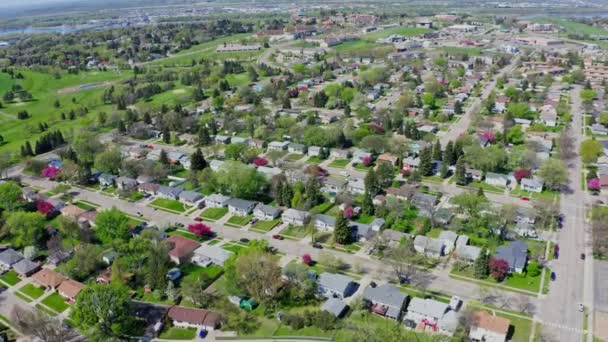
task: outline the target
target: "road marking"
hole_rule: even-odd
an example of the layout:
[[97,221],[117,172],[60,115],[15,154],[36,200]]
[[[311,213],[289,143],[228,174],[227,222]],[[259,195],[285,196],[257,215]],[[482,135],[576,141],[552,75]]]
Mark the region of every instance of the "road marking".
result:
[[585,333],[582,329],[569,327],[561,324],[549,322],[546,322],[538,321],[542,324],[551,327],[569,331],[581,334],[583,334]]

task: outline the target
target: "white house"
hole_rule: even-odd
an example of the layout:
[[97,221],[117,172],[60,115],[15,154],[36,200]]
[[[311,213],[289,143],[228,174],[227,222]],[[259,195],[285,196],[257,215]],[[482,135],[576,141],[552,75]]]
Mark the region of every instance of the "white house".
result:
[[289,141],[285,141],[281,142],[277,141],[273,141],[268,144],[268,150],[271,151],[282,151],[286,150],[290,143]]
[[211,208],[215,208],[226,207],[227,205],[228,200],[230,200],[230,197],[219,194],[213,194],[208,196],[204,199],[205,205],[205,206]]
[[289,208],[282,214],[282,218],[284,222],[298,226],[302,226],[306,224],[310,219],[310,215],[308,212],[291,208]]
[[172,306],[167,313],[168,318],[172,320],[173,325],[177,327],[192,328],[201,328],[210,331],[217,329],[220,325],[221,319],[219,314],[207,310],[191,308],[176,306]]
[[363,179],[359,178],[353,178],[348,181],[347,186],[347,191],[348,191],[353,194],[364,194],[365,192],[365,184]]
[[433,238],[429,238],[423,235],[419,235],[414,238],[414,248],[418,253],[425,254],[427,257],[438,258],[442,256],[444,252],[444,244],[443,240]]
[[534,192],[538,193],[542,192],[544,183],[543,179],[535,176],[536,177],[530,178],[522,178],[521,181],[520,186],[522,190]]
[[228,208],[230,213],[237,216],[246,216],[250,214],[253,210],[255,206],[255,202],[234,198],[232,198],[227,201]]
[[338,298],[342,299],[351,295],[356,286],[354,280],[349,277],[339,274],[324,272],[319,275],[317,282],[317,290],[319,294],[327,298]]
[[479,311],[474,313],[470,328],[469,338],[473,341],[478,342],[506,342],[510,326],[510,320],[499,316],[493,315],[484,311]]
[[506,187],[508,183],[508,176],[503,174],[495,173],[491,172],[487,172],[485,178],[485,183],[486,183],[490,185],[497,186]]
[[438,238],[444,242],[445,253],[448,254],[454,249],[458,236],[455,232],[447,230],[442,230],[444,231],[441,231]]
[[315,228],[319,230],[326,231],[333,231],[335,228],[336,222],[336,218],[332,216],[323,214],[317,214],[315,217],[314,222]]
[[269,205],[265,205],[261,203],[260,202],[255,208],[253,212],[255,218],[259,219],[260,220],[266,220],[268,221],[273,220],[279,217],[281,213],[280,209]]

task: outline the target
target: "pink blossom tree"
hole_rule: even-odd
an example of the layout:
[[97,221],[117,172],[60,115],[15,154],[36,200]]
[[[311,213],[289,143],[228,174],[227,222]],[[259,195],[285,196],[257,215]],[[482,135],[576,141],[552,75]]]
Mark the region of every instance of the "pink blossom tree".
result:
[[485,139],[491,142],[495,142],[496,138],[496,134],[494,132],[490,131],[486,131],[479,134],[479,136],[483,139]]
[[599,178],[592,178],[594,179],[590,179],[587,183],[587,188],[592,191],[598,191],[601,189],[601,185],[600,180]]
[[37,211],[42,214],[48,217],[49,216],[54,212],[54,207],[51,203],[44,201],[39,201],[37,204]]
[[303,264],[310,266],[311,265],[313,261],[311,256],[309,254],[305,254],[302,256],[302,260]]
[[254,159],[254,164],[257,166],[266,166],[268,164],[268,160],[264,158],[260,157],[258,157]]
[[59,174],[60,171],[61,170],[52,166],[48,166],[42,170],[41,175],[43,177],[53,179]]
[[195,224],[190,224],[187,229],[191,232],[198,238],[205,236],[207,237],[212,236],[213,233],[212,228],[202,223],[193,223]]
[[531,171],[528,169],[518,169],[514,171],[514,174],[513,174],[517,182],[517,183],[521,183],[521,179],[525,178],[529,178],[531,175]]
[[351,207],[347,207],[343,212],[344,217],[348,219],[351,219],[354,215],[354,209]]
[[362,164],[366,166],[370,166],[372,163],[373,162],[373,158],[370,156],[365,156],[362,160]]

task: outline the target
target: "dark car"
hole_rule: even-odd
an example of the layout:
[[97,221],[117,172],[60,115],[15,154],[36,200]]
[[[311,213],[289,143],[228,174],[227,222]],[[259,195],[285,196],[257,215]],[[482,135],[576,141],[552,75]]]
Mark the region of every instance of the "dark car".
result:
[[239,241],[243,243],[249,243],[250,241],[249,239],[245,238],[241,238]]
[[555,281],[556,280],[556,276],[555,272],[551,272],[550,277],[551,281]]
[[194,218],[194,221],[199,222],[203,221],[202,220],[202,218],[201,217],[198,217]]
[[580,258],[582,259],[580,260],[585,260],[586,258],[586,257],[585,253],[581,253]]
[[276,234],[272,236],[273,239],[282,240],[284,239],[284,237],[278,234]]
[[319,249],[323,249],[322,245],[318,243],[315,243],[311,246],[314,248]]
[[203,339],[207,336],[208,333],[207,330],[201,329],[199,333],[199,337]]
[[369,286],[373,288],[377,287],[377,284],[373,281],[371,282],[370,282]]

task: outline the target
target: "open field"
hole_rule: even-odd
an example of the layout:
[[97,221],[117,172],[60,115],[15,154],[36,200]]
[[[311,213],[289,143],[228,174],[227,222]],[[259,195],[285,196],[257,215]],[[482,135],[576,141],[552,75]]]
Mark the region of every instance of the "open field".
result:
[[380,38],[384,38],[394,34],[404,36],[414,36],[423,34],[429,32],[430,30],[423,28],[421,28],[400,26],[396,27],[369,33],[362,36],[361,39],[374,42]]

